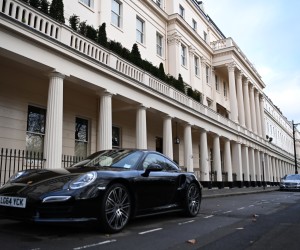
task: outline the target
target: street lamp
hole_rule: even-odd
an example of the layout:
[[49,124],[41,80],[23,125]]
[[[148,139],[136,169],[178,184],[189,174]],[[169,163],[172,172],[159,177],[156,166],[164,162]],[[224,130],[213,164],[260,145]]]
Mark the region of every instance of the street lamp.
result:
[[294,149],[294,153],[295,169],[295,174],[298,174],[297,166],[297,162],[296,147],[296,143],[295,134],[296,126],[300,124],[300,123],[294,124],[294,121],[292,121],[293,129],[293,137]]

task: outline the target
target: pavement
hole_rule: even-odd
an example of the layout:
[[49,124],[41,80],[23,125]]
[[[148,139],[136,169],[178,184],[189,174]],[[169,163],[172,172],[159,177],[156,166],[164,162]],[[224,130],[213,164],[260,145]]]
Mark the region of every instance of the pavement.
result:
[[202,197],[205,198],[211,198],[228,196],[241,195],[251,194],[255,193],[268,192],[279,191],[279,186],[267,186],[265,187],[247,187],[237,188],[239,187],[231,188],[221,188],[223,189],[213,188],[212,189],[204,188],[202,190]]

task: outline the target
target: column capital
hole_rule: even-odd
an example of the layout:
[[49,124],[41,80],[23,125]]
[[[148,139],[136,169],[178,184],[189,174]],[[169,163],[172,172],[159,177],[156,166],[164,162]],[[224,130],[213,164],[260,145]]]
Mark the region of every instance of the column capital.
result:
[[236,75],[238,79],[242,79],[243,75],[244,77],[244,72],[240,70],[238,70]]
[[236,65],[236,63],[234,62],[233,62],[226,64],[227,67],[229,72],[231,72],[235,71]]
[[193,45],[189,45],[188,47],[190,55],[194,55],[196,51],[194,46]]
[[200,59],[202,67],[206,66],[207,61],[204,57],[200,57]]
[[49,73],[49,77],[51,78],[52,77],[58,77],[62,79],[66,78],[65,77],[65,75],[61,73],[56,71],[53,71]]
[[181,41],[181,36],[176,32],[174,32],[174,33],[168,36],[167,40],[168,44],[172,44],[177,43],[175,44],[179,45]]
[[264,102],[265,98],[263,95],[260,95],[259,100],[260,98],[260,102]]
[[104,96],[110,96],[110,97],[114,95],[114,94],[106,90],[102,90],[104,91],[99,91],[97,92],[98,96],[101,96],[99,97]]
[[248,87],[250,80],[250,79],[246,77],[246,78],[243,79],[243,85],[247,85]]

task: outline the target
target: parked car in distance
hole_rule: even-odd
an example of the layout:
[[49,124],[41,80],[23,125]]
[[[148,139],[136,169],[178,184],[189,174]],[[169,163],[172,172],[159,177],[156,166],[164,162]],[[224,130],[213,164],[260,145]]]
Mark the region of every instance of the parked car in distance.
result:
[[280,190],[300,190],[300,174],[289,174],[291,175],[286,175],[281,179],[280,186]]
[[44,169],[32,169],[19,172],[12,176],[8,182],[0,188],[0,217],[41,222],[76,222],[95,221],[103,228],[105,232],[114,233],[121,231],[131,218],[158,213],[174,211],[182,211],[188,216],[194,217],[199,213],[202,194],[202,189],[201,185],[193,173],[182,172],[177,164],[164,155],[154,151],[131,149],[116,149],[97,152],[68,168]]

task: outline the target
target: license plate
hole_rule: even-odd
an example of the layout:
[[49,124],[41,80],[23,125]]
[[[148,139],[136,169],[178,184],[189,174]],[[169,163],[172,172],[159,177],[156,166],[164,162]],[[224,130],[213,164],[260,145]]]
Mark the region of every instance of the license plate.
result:
[[26,206],[26,198],[16,197],[4,196],[0,196],[0,206],[16,207],[21,208],[25,208]]

